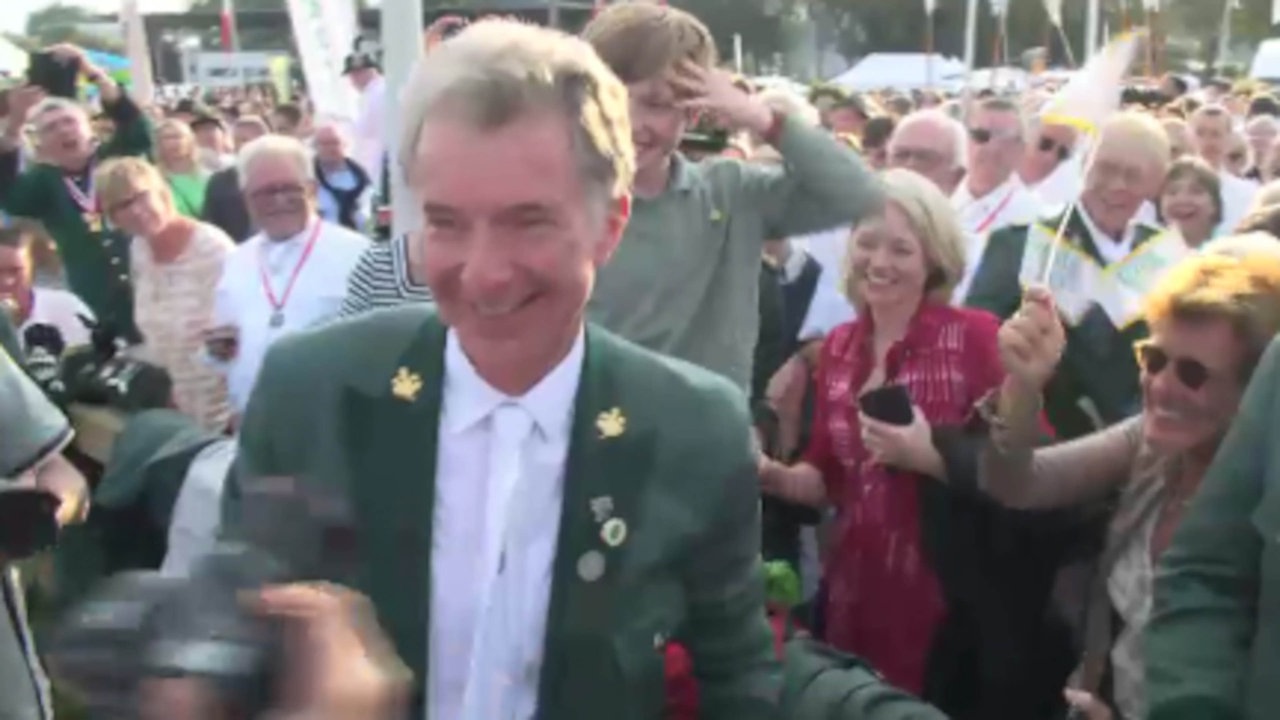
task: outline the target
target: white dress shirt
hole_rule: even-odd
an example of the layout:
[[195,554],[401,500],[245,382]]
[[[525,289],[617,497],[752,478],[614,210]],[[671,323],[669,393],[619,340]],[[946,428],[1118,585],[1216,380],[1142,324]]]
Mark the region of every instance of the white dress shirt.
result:
[[[235,248],[227,258],[215,295],[214,326],[231,325],[238,329],[238,354],[225,368],[228,376],[228,391],[233,408],[241,414],[244,410],[267,350],[280,337],[337,318],[345,295],[348,277],[370,242],[367,238],[345,228],[315,219],[302,232],[288,240],[272,241],[260,232]],[[280,327],[271,327],[271,317],[275,311],[263,285],[261,269],[266,269],[268,281],[277,301],[284,302]],[[318,221],[321,225],[313,249],[301,267],[286,301],[285,293]]]
[[806,342],[824,337],[837,326],[853,319],[855,315],[854,307],[843,294],[842,281],[845,260],[852,230],[845,225],[833,229],[791,239],[792,254],[783,268],[784,280],[789,283],[797,279],[807,257],[811,257],[822,267],[811,302],[796,339]]
[[1123,237],[1115,238],[1102,231],[1097,225],[1082,203],[1079,208],[1081,216],[1099,253],[1109,266],[1122,260],[1132,252],[1137,236],[1137,228],[1144,223],[1145,204],[1126,225]]
[[1223,219],[1213,235],[1223,235],[1230,234],[1245,217],[1252,206],[1253,200],[1259,189],[1259,183],[1239,177],[1225,171],[1219,171],[1220,186],[1223,205]]
[[[573,410],[584,360],[584,337],[581,332],[569,354],[530,391],[520,398],[507,397],[481,378],[463,351],[455,333],[448,333],[446,345],[434,506],[427,720],[528,720],[536,711],[544,640],[560,521],[564,476],[573,422]],[[504,431],[508,417],[523,428]]]
[[967,181],[960,184],[952,195],[951,201],[960,218],[962,226],[967,233],[985,236],[1007,227],[1030,224],[1039,218],[1044,208],[1034,194],[1013,174],[1001,184],[979,198],[974,198],[969,189]]
[[82,316],[90,321],[95,320],[94,313],[78,296],[68,291],[41,287],[32,288],[33,302],[27,319],[18,330],[20,336],[29,327],[40,324],[49,325],[57,328],[68,348],[86,345],[90,343],[90,332],[80,318]]
[[172,577],[187,577],[199,559],[206,555],[217,541],[225,483],[237,453],[237,442],[233,439],[220,439],[211,443],[196,455],[188,469],[174,505],[167,535],[167,551],[160,570],[161,574]]

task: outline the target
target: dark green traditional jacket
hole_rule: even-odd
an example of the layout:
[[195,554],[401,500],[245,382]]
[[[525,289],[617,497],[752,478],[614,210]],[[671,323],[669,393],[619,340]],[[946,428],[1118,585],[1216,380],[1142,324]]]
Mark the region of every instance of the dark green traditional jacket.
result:
[[[107,228],[91,228],[85,219],[85,211],[78,206],[65,185],[63,169],[47,164],[36,164],[20,172],[20,151],[0,155],[0,203],[8,214],[40,221],[55,242],[64,266],[69,288],[91,308],[101,322],[110,323],[122,332],[132,331],[132,288],[129,277],[129,238]],[[123,93],[120,100],[103,108],[116,124],[117,132],[97,150],[89,168],[91,173],[98,162],[112,157],[133,155],[148,156],[152,149],[152,129],[143,112]]]
[[[538,703],[540,720],[659,720],[665,701],[664,644],[676,635],[693,659],[704,720],[754,720],[775,717],[780,673],[766,616],[759,550],[759,497],[746,402],[737,387],[705,370],[646,351],[594,326],[589,326],[564,479],[563,506],[551,592]],[[239,466],[228,496],[227,519],[233,534],[244,484],[249,478],[288,476],[319,487],[337,488],[350,502],[357,538],[351,573],[330,578],[367,594],[402,660],[414,670],[420,691],[428,671],[435,478],[446,330],[430,308],[414,306],[380,311],[282,339],[269,351],[241,426]],[[614,547],[605,542],[591,500],[611,498],[614,517],[627,523],[626,541]],[[592,552],[604,556],[604,574],[579,573],[578,562]]]
[[925,702],[891,686],[866,662],[854,656],[842,653],[810,639],[798,638],[788,642],[785,650],[784,679],[781,703],[784,718],[791,720],[946,720],[946,716],[939,710]]
[[[1094,304],[1075,325],[1067,325],[1067,344],[1058,371],[1045,390],[1045,407],[1048,418],[1061,440],[1082,436],[1135,414],[1140,409],[1140,392],[1134,344],[1149,334],[1145,323],[1138,320],[1118,329],[1104,310]],[[965,302],[968,306],[986,309],[1004,320],[1013,315],[1021,305],[1022,289],[1020,274],[1029,226],[1015,226],[995,232],[990,237]],[[1075,208],[1063,238],[1104,268],[1108,264],[1094,243],[1080,210]],[[1142,224],[1137,230],[1135,247],[1157,235],[1161,228]],[[1056,230],[1064,217],[1060,214],[1043,220],[1043,225]]]

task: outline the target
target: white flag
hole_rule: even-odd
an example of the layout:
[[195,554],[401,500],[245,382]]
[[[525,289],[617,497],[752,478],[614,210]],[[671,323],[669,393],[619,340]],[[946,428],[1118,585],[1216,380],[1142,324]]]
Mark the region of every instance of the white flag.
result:
[[1044,0],[1045,8],[1051,23],[1058,28],[1062,28],[1062,4],[1063,0]]
[[990,4],[990,8],[992,16],[997,18],[1005,16],[1008,10],[1009,0],[989,0]]
[[1142,6],[1144,11],[1153,12],[1158,12],[1160,9],[1160,0],[1142,0]]
[[1280,0],[1273,0],[1272,5],[1271,18],[1271,22],[1273,25],[1280,24]]
[[143,19],[138,7],[138,0],[124,0],[120,20],[122,24],[122,34],[125,41],[126,52],[130,65],[129,93],[134,101],[144,105],[152,102],[155,89],[152,71],[152,59],[146,34]]
[[1088,134],[1096,132],[1107,118],[1119,109],[1125,77],[1137,54],[1144,32],[1123,34],[1094,55],[1040,110],[1041,120],[1047,124],[1068,125]]
[[937,0],[924,0],[924,7],[926,16],[929,17],[935,13],[937,4]]

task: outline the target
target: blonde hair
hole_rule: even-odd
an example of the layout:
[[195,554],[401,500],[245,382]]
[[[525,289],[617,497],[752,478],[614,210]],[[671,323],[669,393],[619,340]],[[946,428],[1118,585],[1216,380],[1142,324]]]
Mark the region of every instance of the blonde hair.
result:
[[1274,205],[1280,204],[1280,180],[1273,180],[1260,187],[1254,194],[1248,214],[1252,214],[1260,211],[1265,210]]
[[[1221,252],[1221,243],[1219,251],[1190,257],[1173,268],[1148,295],[1144,302],[1145,319],[1152,326],[1174,320],[1220,319],[1229,322],[1245,349],[1245,362],[1241,369],[1241,380],[1247,380],[1270,341],[1280,330],[1280,259],[1270,252],[1239,255]],[[1254,242],[1235,238],[1236,243]]]
[[680,9],[647,1],[610,4],[583,29],[582,38],[592,45],[601,58],[624,83],[630,84],[661,76],[681,61],[690,61],[703,68],[711,68],[717,63],[718,54],[714,38],[706,25],[694,15]]
[[[886,206],[893,205],[903,213],[911,230],[919,240],[926,265],[927,276],[925,292],[927,300],[943,303],[949,303],[956,287],[962,279],[966,268],[965,237],[958,215],[947,197],[931,181],[910,170],[895,168],[884,171],[881,176]],[[853,266],[852,244],[861,222],[850,234],[844,261],[842,289],[847,299],[856,305],[861,305],[857,279]],[[863,222],[883,220],[883,211],[877,215],[865,218]]]
[[1232,235],[1212,239],[1199,247],[1201,254],[1218,255],[1240,258],[1258,255],[1272,257],[1280,262],[1280,240],[1275,236],[1261,229],[1247,230],[1242,229]]
[[[157,140],[164,134],[168,132],[175,132],[182,137],[186,151],[185,161],[195,162],[197,158],[197,149],[194,134],[189,125],[181,120],[170,118],[160,122],[155,126],[154,135]],[[158,154],[156,160],[160,160]]]
[[138,192],[149,191],[158,192],[164,203],[173,208],[173,199],[168,184],[161,173],[155,166],[143,159],[131,156],[109,159],[99,166],[94,175],[94,185],[98,198],[99,205],[105,212],[110,213],[112,209]]
[[549,110],[563,115],[570,124],[579,168],[589,193],[612,200],[629,194],[635,166],[626,88],[584,41],[557,31],[511,21],[491,20],[478,22],[436,49],[416,66],[405,89],[401,112],[404,118],[398,161],[408,177],[412,172],[423,127],[434,113],[457,115],[479,129],[497,129],[528,115]]

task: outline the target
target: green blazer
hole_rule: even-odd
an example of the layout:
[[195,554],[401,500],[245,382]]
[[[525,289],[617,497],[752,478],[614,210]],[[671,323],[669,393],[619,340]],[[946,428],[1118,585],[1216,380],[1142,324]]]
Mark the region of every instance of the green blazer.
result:
[[1230,718],[1269,720],[1280,717],[1280,451],[1280,443],[1275,442],[1275,421],[1280,415],[1280,341],[1273,341],[1252,379],[1233,426],[1219,450],[1156,575],[1154,606],[1146,637],[1147,684],[1150,720],[1214,720]]
[[[1122,328],[1116,328],[1105,312],[1095,304],[1075,326],[1067,327],[1067,344],[1058,371],[1045,390],[1045,406],[1047,417],[1061,439],[1069,439],[1089,434],[1099,428],[1132,416],[1140,407],[1138,372],[1133,344],[1149,334],[1144,322],[1136,322]],[[1027,239],[1028,225],[1002,229],[991,235],[965,301],[966,305],[987,310],[1003,320],[1012,316],[1021,305],[1022,289],[1020,275]],[[1068,222],[1065,240],[1081,249],[1101,265],[1107,264],[1098,249],[1078,208]],[[1138,228],[1136,244],[1141,244],[1160,232],[1157,226],[1143,225]],[[1044,220],[1043,224],[1056,229],[1063,219],[1061,214]]]
[[[564,482],[564,501],[545,642],[538,715],[541,720],[658,719],[664,706],[664,644],[676,634],[693,657],[705,720],[774,718],[781,678],[764,609],[764,587],[759,555],[758,489],[745,400],[734,386],[707,371],[648,352],[590,325]],[[342,489],[350,502],[358,535],[358,559],[352,576],[335,578],[369,596],[382,625],[421,684],[427,676],[434,486],[446,329],[429,308],[414,306],[376,312],[282,340],[269,352],[242,423],[239,477],[286,476]],[[611,497],[614,516],[628,523],[626,541],[614,548],[605,543],[592,509],[592,499]],[[593,582],[580,578],[577,561],[590,551],[604,553],[605,574]],[[232,492],[228,520],[234,523],[236,499]],[[393,379],[421,379],[420,389]],[[601,424],[605,413],[626,421]]]

